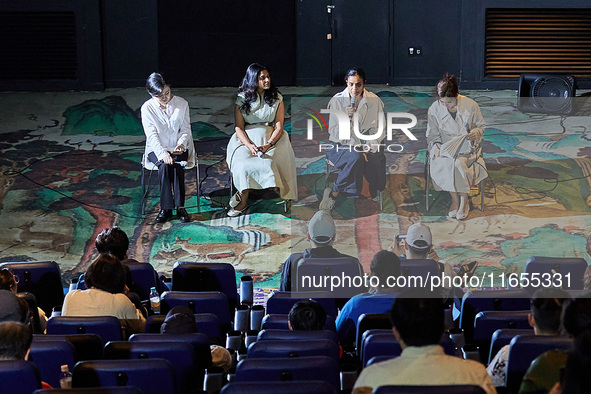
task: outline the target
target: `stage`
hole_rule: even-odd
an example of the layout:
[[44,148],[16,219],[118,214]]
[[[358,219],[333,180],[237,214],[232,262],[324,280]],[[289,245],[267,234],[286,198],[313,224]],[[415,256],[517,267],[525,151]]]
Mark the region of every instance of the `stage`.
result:
[[[187,171],[187,209],[193,220],[186,225],[174,219],[162,225],[153,222],[159,209],[156,186],[147,197],[142,216],[141,163],[145,139],[139,118],[139,107],[149,97],[143,88],[87,92],[41,93],[1,93],[0,132],[2,136],[0,184],[0,261],[56,260],[66,280],[84,271],[95,254],[94,239],[103,228],[118,225],[131,237],[130,258],[151,263],[157,271],[169,276],[175,261],[204,261],[233,263],[238,275],[248,274],[255,278],[255,286],[262,289],[278,288],[280,267],[289,254],[310,247],[306,237],[306,221],[316,212],[325,184],[325,155],[319,151],[319,143],[327,138],[319,124],[314,126],[314,138],[308,139],[307,124],[311,108],[318,112],[341,87],[287,88],[280,88],[286,103],[285,129],[290,132],[298,169],[298,200],[286,204],[271,193],[262,194],[240,217],[230,218],[225,214],[230,192],[225,150],[229,136],[233,133],[234,88],[173,89],[173,93],[187,99],[191,108],[192,131],[199,158],[200,213],[197,205],[195,171]],[[396,142],[404,148],[400,153],[387,152],[387,183],[381,211],[365,189],[363,198],[339,201],[333,213],[337,226],[336,249],[358,257],[367,271],[374,253],[391,245],[396,234],[404,234],[410,224],[421,220],[432,228],[435,249],[440,257],[455,265],[478,261],[477,275],[522,272],[529,256],[580,257],[590,261],[586,242],[591,230],[591,100],[588,92],[578,92],[573,116],[520,113],[516,108],[516,91],[459,91],[479,102],[487,127],[482,148],[489,176],[484,185],[484,195],[472,198],[476,209],[484,197],[484,210],[473,209],[466,221],[446,218],[450,196],[431,190],[430,209],[426,210],[425,197],[426,113],[434,99],[431,87],[395,87],[376,85],[367,87],[383,99],[386,112],[413,113],[419,122],[412,130],[418,141],[411,141],[399,132]]]

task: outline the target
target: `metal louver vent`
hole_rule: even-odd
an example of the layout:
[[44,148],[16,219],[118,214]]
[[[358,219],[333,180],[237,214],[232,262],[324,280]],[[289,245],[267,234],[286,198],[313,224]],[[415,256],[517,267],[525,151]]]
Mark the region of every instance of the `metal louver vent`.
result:
[[0,12],[0,80],[74,80],[78,78],[77,71],[77,52],[76,21],[75,12]]
[[491,8],[486,11],[485,77],[516,77],[523,73],[563,73],[581,77],[591,77],[591,9],[503,9]]

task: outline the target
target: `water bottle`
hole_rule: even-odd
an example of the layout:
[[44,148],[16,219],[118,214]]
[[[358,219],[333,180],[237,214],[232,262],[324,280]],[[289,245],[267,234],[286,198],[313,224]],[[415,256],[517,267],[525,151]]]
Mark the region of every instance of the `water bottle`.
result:
[[72,374],[73,373],[69,372],[69,368],[67,364],[63,364],[65,365],[61,365],[61,373],[59,381],[60,387],[60,388],[65,389],[71,389],[72,387]]
[[67,291],[72,291],[77,289],[78,287],[78,279],[79,278],[75,277],[71,279],[71,284],[70,282],[69,290]]
[[155,313],[159,313],[160,311],[160,297],[155,287],[151,287],[150,294],[150,301],[152,309]]

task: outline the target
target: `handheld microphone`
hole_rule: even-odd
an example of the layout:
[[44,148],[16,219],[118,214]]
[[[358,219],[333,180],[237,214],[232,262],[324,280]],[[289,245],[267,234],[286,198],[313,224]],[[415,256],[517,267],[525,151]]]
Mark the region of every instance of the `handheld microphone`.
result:
[[351,99],[351,105],[349,105],[353,108],[355,108],[357,99],[357,96],[352,96]]
[[257,151],[257,156],[262,159],[264,155],[262,151],[258,150]]

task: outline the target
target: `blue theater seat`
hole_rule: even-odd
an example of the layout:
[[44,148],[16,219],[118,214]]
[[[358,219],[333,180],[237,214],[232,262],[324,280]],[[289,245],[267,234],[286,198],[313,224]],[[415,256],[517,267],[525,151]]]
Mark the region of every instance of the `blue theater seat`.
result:
[[0,389],[2,393],[19,394],[29,394],[35,390],[41,388],[41,380],[40,373],[37,367],[33,362],[21,360],[0,360]]
[[401,264],[400,265],[401,275],[407,277],[411,276],[415,277],[419,276],[424,279],[430,276],[439,276],[439,267],[436,261],[432,259],[400,259]]
[[0,264],[0,268],[9,268],[13,274],[19,276],[19,282],[17,288],[18,292],[29,292],[35,295],[39,307],[44,310],[47,316],[51,315],[53,307],[62,305],[64,298],[64,290],[62,285],[60,267],[55,261],[34,261],[32,262],[8,262]]
[[48,320],[47,325],[47,334],[67,335],[72,334],[95,334],[101,337],[103,344],[112,340],[123,340],[121,324],[118,318],[111,316],[75,317],[73,316],[57,316]]
[[93,334],[82,334],[60,335],[39,335],[35,334],[33,338],[33,343],[37,342],[50,341],[50,342],[64,340],[71,342],[75,349],[76,361],[92,360],[103,359],[103,342],[100,336]]
[[49,384],[53,387],[59,387],[59,372],[62,365],[67,364],[71,372],[76,362],[76,354],[74,345],[66,340],[38,341],[34,339],[31,345],[29,361],[32,361],[38,368],[41,375],[41,379]]
[[189,262],[178,261],[174,264],[172,274],[172,291],[179,291],[205,292],[218,291],[225,294],[232,310],[239,304],[239,298],[237,290],[236,272],[232,264],[226,263],[211,263]]
[[[220,331],[220,326],[219,319],[216,315],[209,313],[195,313],[195,319],[198,333],[201,333],[209,337],[215,344],[221,344],[220,338],[226,334]],[[167,315],[150,315],[146,320],[145,329],[145,333],[152,333],[156,334],[160,333],[160,329]]]
[[224,293],[216,291],[206,292],[176,291],[170,291],[162,293],[161,300],[161,314],[165,315],[171,309],[176,306],[187,306],[195,313],[210,313],[215,315],[219,320],[220,328],[225,334],[231,327],[231,323],[233,319],[233,309],[231,315],[227,297]]
[[[288,324],[288,314],[268,314],[263,318],[262,323],[262,330],[275,329],[289,329]],[[336,332],[336,327],[334,317],[330,316],[327,316],[325,325],[324,330],[331,330]]]
[[248,347],[247,356],[249,359],[260,358],[277,358],[298,357],[321,356],[326,356],[338,361],[339,357],[339,347],[337,343],[331,340],[325,339],[312,339],[304,341],[298,340],[289,340],[283,339],[281,340],[264,340],[253,343]]
[[517,392],[521,383],[523,377],[533,360],[544,352],[548,350],[556,349],[565,350],[569,349],[571,345],[571,339],[565,336],[542,336],[536,335],[528,336],[518,335],[511,340],[508,360],[507,365],[506,386],[510,392]]
[[491,338],[491,343],[490,347],[489,358],[486,364],[489,364],[501,348],[505,346],[510,344],[511,340],[518,335],[534,335],[534,331],[533,328],[525,329],[506,329],[497,329],[493,334]]
[[333,330],[316,330],[308,331],[283,329],[266,329],[259,332],[257,340],[259,341],[270,340],[294,340],[303,341],[319,339],[328,339],[338,344],[338,338],[336,332]]
[[220,394],[292,394],[296,393],[317,394],[336,394],[337,392],[331,385],[323,381],[285,381],[281,382],[233,382],[224,386],[220,392]]
[[473,343],[479,346],[480,356],[480,361],[485,364],[489,357],[490,345],[493,333],[498,329],[510,328],[517,329],[526,329],[531,328],[528,321],[529,309],[522,311],[486,311],[480,312],[475,316]]
[[[296,292],[301,292],[320,291],[329,292],[336,298],[349,298],[355,295],[366,291],[365,287],[346,284],[345,286],[333,287],[339,283],[330,280],[326,282],[321,278],[329,277],[342,279],[345,278],[362,278],[364,273],[361,264],[357,258],[346,256],[347,257],[325,258],[311,258],[303,259],[298,263],[295,284]],[[358,279],[359,284],[363,284],[362,280]]]
[[129,359],[127,360],[101,360],[85,361],[77,363],[74,368],[72,384],[74,388],[100,387],[119,386],[133,386],[139,388],[144,394],[181,393],[177,388],[174,369],[170,362],[163,359]]
[[174,368],[177,387],[184,393],[190,392],[194,387],[202,387],[205,374],[205,370],[211,363],[207,365],[198,362],[195,351],[191,345],[184,341],[180,340],[178,341],[164,341],[160,342],[146,341],[113,341],[106,344],[104,350],[104,355],[105,359],[115,360],[136,359],[163,359],[169,361]]
[[357,353],[359,354],[362,348],[361,344],[364,332],[371,329],[382,329],[391,331],[392,325],[388,314],[373,314],[369,313],[360,315],[357,322],[356,331],[356,345]]
[[322,305],[327,315],[335,317],[337,316],[337,308],[335,299],[330,292],[325,292],[321,291],[315,292],[314,291],[308,292],[284,292],[276,291],[267,299],[266,310],[266,314],[288,314],[295,303],[300,300],[313,299]]
[[[585,271],[587,267],[587,262],[582,258],[568,258],[531,256],[526,263],[525,272],[531,277],[534,273],[539,274],[538,278],[542,279],[544,274],[548,274],[553,278],[559,278],[563,281],[561,288],[565,290],[581,290],[585,287],[583,281]],[[549,287],[542,282],[538,287],[531,286],[531,283],[523,287],[533,294],[539,287]]]
[[210,339],[205,335],[200,333],[178,334],[173,335],[171,334],[161,334],[139,333],[137,334],[133,334],[129,339],[130,342],[156,342],[163,343],[183,341],[189,344],[193,348],[198,365],[204,366],[205,368],[209,368],[211,366],[212,362],[210,347]]
[[336,390],[340,390],[340,379],[339,366],[337,361],[330,357],[322,356],[314,356],[312,357],[280,358],[262,358],[246,359],[239,362],[236,369],[235,382],[276,382],[317,380],[327,382]]

